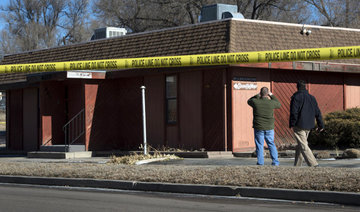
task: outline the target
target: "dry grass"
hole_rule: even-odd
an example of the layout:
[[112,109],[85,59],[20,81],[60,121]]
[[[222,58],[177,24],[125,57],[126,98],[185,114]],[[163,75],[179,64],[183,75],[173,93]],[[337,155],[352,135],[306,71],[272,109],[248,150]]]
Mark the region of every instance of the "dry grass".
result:
[[155,182],[181,183],[194,184],[206,184],[240,186],[295,189],[352,192],[360,192],[360,173],[359,169],[340,168],[315,168],[279,167],[265,166],[261,167],[257,166],[197,166],[151,165],[137,166],[112,163],[104,164],[82,163],[51,163],[29,162],[0,162],[0,175],[7,175],[39,176],[52,177],[79,178],[87,178]]

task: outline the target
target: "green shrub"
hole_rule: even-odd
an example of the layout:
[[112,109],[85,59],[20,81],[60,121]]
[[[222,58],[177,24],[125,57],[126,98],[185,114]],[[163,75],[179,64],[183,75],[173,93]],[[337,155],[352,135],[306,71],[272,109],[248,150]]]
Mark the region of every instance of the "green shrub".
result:
[[327,114],[324,118],[325,130],[319,133],[319,132],[312,131],[309,137],[309,142],[310,146],[317,148],[360,148],[360,108],[353,108],[344,111],[340,111],[334,112]]

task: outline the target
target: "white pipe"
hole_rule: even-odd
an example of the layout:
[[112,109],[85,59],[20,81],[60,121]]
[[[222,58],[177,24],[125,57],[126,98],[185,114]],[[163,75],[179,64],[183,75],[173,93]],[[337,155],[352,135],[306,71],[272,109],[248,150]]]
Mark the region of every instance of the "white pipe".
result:
[[142,91],[142,107],[143,123],[143,139],[144,151],[144,155],[147,155],[148,154],[147,149],[147,144],[146,127],[146,118],[145,101],[145,86],[142,86],[140,87]]

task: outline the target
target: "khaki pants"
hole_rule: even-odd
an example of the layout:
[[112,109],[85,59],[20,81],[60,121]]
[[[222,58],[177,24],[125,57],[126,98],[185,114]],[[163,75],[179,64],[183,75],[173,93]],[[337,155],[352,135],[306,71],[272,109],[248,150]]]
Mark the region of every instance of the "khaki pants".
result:
[[295,134],[296,142],[297,140],[297,145],[295,155],[295,159],[294,166],[301,166],[304,158],[308,166],[317,166],[318,164],[310,148],[309,148],[307,139],[310,132],[310,130],[307,130],[296,127],[293,128]]

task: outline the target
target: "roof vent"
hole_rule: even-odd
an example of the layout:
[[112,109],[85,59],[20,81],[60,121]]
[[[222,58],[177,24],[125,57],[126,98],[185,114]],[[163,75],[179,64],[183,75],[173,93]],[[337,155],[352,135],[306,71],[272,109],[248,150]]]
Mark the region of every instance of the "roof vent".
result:
[[117,37],[121,36],[126,35],[127,31],[125,28],[109,27],[104,27],[106,28],[101,28],[95,29],[93,36],[92,35],[91,40],[101,39],[106,38]]
[[212,5],[204,6],[201,10],[200,22],[204,22],[214,20],[218,20],[228,18],[235,18],[244,19],[244,16],[240,13],[236,12],[238,11],[238,9],[237,5],[221,4],[216,4]]

